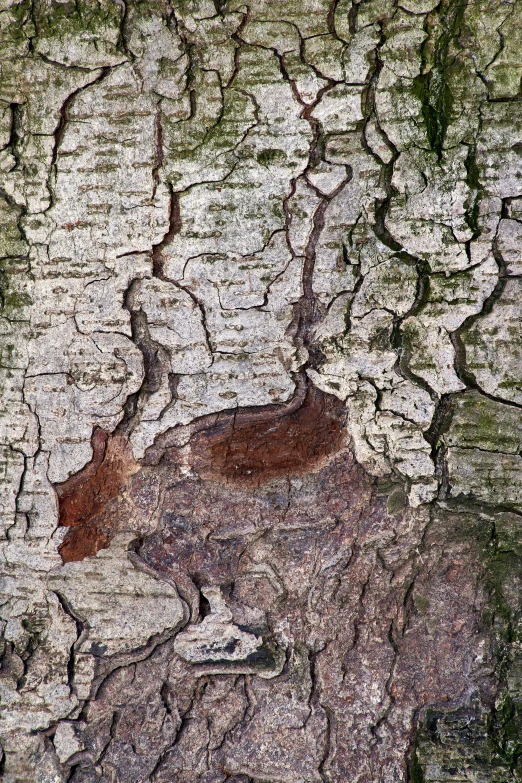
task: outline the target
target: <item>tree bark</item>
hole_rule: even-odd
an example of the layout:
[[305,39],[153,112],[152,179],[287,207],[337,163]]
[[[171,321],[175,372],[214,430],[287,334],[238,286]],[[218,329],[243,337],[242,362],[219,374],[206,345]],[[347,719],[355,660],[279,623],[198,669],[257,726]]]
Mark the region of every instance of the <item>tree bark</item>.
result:
[[522,277],[521,90],[522,2],[516,0],[0,0],[0,330],[2,393],[0,416],[2,534],[0,624],[0,772],[5,783],[373,783],[522,780]]

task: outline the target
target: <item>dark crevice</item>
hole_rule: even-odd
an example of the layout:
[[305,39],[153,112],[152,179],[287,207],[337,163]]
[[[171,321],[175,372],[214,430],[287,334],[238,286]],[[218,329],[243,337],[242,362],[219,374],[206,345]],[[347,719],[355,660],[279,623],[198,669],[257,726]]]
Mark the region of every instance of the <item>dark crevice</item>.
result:
[[[386,42],[386,36],[383,29],[374,54],[374,63],[363,98],[363,108],[365,116],[364,129],[362,133],[362,142],[365,149],[378,163],[381,168],[381,178],[380,183],[386,193],[386,198],[375,201],[373,231],[380,242],[417,270],[417,285],[415,299],[410,309],[402,317],[395,317],[390,338],[391,346],[397,351],[398,357],[395,369],[399,375],[409,380],[415,385],[427,391],[432,399],[437,400],[438,396],[425,380],[412,371],[409,365],[412,356],[405,345],[402,326],[407,319],[418,314],[422,309],[428,298],[430,269],[428,263],[407,253],[400,243],[395,240],[388,230],[386,220],[392,198],[395,194],[391,183],[395,164],[399,156],[399,152],[386,136],[379,125],[375,101],[375,93],[383,64],[378,53]],[[375,121],[392,155],[390,162],[385,164],[368,146],[365,134],[366,126],[371,120]]]
[[15,169],[19,168],[21,164],[21,146],[23,139],[23,121],[24,105],[17,103],[10,103],[11,123],[9,138],[7,145],[11,152],[16,162],[15,165]]
[[515,408],[522,409],[522,404],[489,393],[483,389],[467,366],[466,355],[466,349],[464,339],[465,333],[482,317],[491,313],[495,305],[502,296],[509,278],[506,265],[499,250],[496,237],[493,243],[493,255],[499,268],[499,278],[491,294],[484,301],[481,311],[468,317],[456,331],[450,334],[455,353],[454,369],[459,379],[469,388],[474,389],[489,399]]
[[76,627],[77,636],[70,648],[67,665],[68,685],[72,694],[76,692],[74,685],[76,658],[76,648],[85,630],[85,624],[74,612],[68,601],[58,592],[54,590],[54,593],[66,615],[70,617],[74,622]]
[[108,76],[112,69],[109,67],[103,67],[99,75],[86,84],[78,88],[69,95],[61,106],[60,113],[60,118],[54,133],[54,142],[51,163],[51,168],[55,167],[60,146],[64,136],[69,118],[69,110],[77,95],[86,89],[102,80]]
[[467,6],[467,0],[443,0],[432,13],[427,16],[424,27],[427,36],[421,47],[421,74],[413,79],[413,94],[420,100],[429,146],[436,153],[439,163],[442,159],[444,145],[448,127],[451,121],[453,108],[453,93],[450,85],[452,64],[450,50],[452,44],[457,44],[465,10]]
[[54,138],[52,154],[47,185],[50,199],[49,205],[45,211],[47,211],[53,207],[55,200],[53,180],[55,180],[58,174],[57,161],[60,147],[64,137],[69,119],[69,111],[77,96],[83,91],[105,79],[112,71],[112,67],[104,67],[100,69],[100,73],[90,81],[73,91],[65,100],[60,109],[60,116],[58,124],[54,132]]
[[[169,209],[169,228],[159,244],[153,245],[152,251],[153,271],[154,276],[160,279],[165,279],[163,265],[163,249],[171,243],[174,238],[181,230],[181,216],[179,195],[175,193],[171,185],[169,185],[170,196]],[[156,178],[159,179],[158,173],[163,161],[163,155],[161,143],[162,137],[159,129],[157,139],[159,150],[157,154],[157,158],[158,162],[155,171]],[[158,128],[161,129],[161,124],[159,124]]]

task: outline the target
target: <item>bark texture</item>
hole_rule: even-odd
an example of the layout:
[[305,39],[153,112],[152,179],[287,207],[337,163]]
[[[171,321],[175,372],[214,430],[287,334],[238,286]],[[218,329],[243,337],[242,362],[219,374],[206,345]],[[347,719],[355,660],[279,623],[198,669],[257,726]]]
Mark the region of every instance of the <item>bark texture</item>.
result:
[[0,563],[0,776],[5,783],[503,783],[522,779],[522,0],[0,0],[0,488],[2,549]]

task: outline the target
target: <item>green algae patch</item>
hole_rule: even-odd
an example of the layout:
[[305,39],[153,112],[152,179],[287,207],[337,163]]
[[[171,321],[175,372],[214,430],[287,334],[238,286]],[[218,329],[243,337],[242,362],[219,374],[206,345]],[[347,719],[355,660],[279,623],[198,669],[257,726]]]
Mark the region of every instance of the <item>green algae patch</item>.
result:
[[20,208],[11,204],[5,199],[0,196],[0,224],[2,228],[0,235],[0,259],[15,256],[24,255],[27,250],[27,246],[22,236],[19,226],[19,220],[22,213]]
[[517,408],[493,400],[473,390],[454,397],[452,401],[452,414],[451,425],[443,437],[444,443],[449,446],[480,449],[485,451],[498,452],[509,454],[518,454],[522,449],[522,411]]
[[75,0],[75,2],[58,3],[48,0],[36,0],[33,13],[36,30],[36,39],[34,43],[34,50],[54,61],[67,66],[77,66],[91,68],[115,65],[125,60],[126,56],[121,46],[121,34],[120,27],[123,15],[122,7],[111,0]]
[[413,79],[412,90],[413,94],[420,102],[429,145],[440,161],[448,128],[451,121],[454,101],[451,85],[454,62],[452,55],[454,42],[458,37],[466,4],[463,0],[444,0],[434,12],[427,17],[426,30],[428,36],[421,48],[422,66],[422,73]]

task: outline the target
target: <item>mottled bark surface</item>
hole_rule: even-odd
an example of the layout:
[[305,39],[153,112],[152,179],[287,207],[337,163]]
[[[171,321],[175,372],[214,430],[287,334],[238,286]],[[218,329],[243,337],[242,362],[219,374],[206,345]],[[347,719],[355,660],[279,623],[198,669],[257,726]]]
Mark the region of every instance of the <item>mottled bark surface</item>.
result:
[[522,0],[139,0],[0,0],[0,452],[1,456],[0,777],[7,783],[376,783],[505,783],[522,779]]

